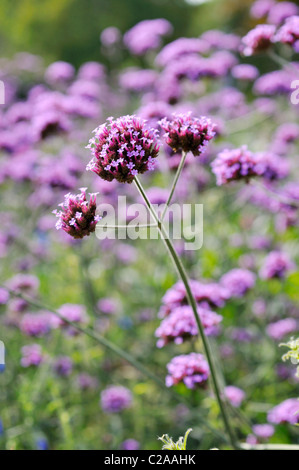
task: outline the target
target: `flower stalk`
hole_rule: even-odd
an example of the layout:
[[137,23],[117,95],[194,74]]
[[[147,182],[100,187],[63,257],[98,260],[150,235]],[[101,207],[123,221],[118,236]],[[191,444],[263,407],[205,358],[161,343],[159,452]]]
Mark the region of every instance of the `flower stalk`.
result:
[[163,223],[159,218],[154,208],[148,198],[145,191],[138,178],[135,176],[134,181],[137,188],[144,201],[150,213],[157,224],[159,232],[178,273],[185,287],[188,301],[193,311],[204,349],[210,369],[213,386],[218,404],[220,409],[225,428],[230,440],[231,444],[234,449],[238,449],[236,444],[234,434],[230,424],[226,409],[221,396],[220,386],[219,386],[215,367],[209,343],[204,331],[197,309],[197,305],[191,290],[188,276],[182,263],[170,239]]

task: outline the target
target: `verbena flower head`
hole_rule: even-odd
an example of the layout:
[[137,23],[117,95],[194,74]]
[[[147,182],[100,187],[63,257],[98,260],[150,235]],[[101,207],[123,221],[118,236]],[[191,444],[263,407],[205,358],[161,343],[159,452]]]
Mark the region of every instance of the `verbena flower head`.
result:
[[63,208],[59,211],[55,210],[53,212],[58,219],[56,226],[57,230],[62,229],[71,236],[76,239],[81,239],[86,236],[88,236],[95,231],[97,223],[101,220],[100,216],[96,214],[96,194],[90,194],[89,202],[86,193],[86,188],[81,188],[81,193],[77,195],[67,194],[63,203],[59,205]]
[[[173,340],[175,344],[181,344],[186,339],[198,335],[198,329],[192,309],[189,305],[176,307],[161,323],[160,327],[156,331],[155,335],[159,339],[157,343],[157,347],[162,347]],[[222,320],[222,316],[215,313],[210,310],[198,307],[198,313],[207,336],[211,335],[215,332],[215,327],[219,325]]]
[[278,251],[274,251],[269,253],[264,262],[262,267],[260,271],[260,275],[262,279],[269,279],[276,278],[281,279],[285,277],[288,271],[292,270],[294,268],[294,264],[286,253]]
[[271,46],[274,36],[276,28],[272,25],[261,24],[257,26],[253,29],[242,39],[243,45],[242,49],[245,56],[250,56],[256,53],[262,52],[266,50]]
[[275,340],[280,340],[284,338],[286,336],[297,331],[298,331],[298,323],[296,319],[292,318],[287,318],[271,323],[267,326],[266,331],[269,336]]
[[[205,284],[195,280],[191,280],[190,283],[191,290],[194,297],[199,306],[207,309],[217,307],[222,307],[225,305],[225,301],[230,297],[230,293],[223,287],[219,284],[212,282]],[[163,304],[159,312],[159,318],[163,318],[171,313],[176,307],[187,305],[188,303],[186,291],[185,287],[182,281],[179,281],[168,290],[162,300]]]
[[267,15],[275,3],[274,0],[256,0],[252,6],[250,10],[250,13],[253,18],[260,19]]
[[284,24],[278,31],[274,38],[275,42],[279,42],[293,46],[296,52],[299,52],[299,16],[292,16],[288,18]]
[[166,379],[166,386],[169,387],[173,386],[181,382],[185,384],[187,388],[191,389],[203,387],[205,386],[210,374],[210,370],[207,362],[203,355],[196,353],[191,353],[187,355],[182,355],[174,357],[167,366],[168,372]]
[[263,177],[270,181],[282,178],[288,174],[289,168],[287,163],[277,155],[265,152],[255,153],[251,152],[245,145],[240,148],[234,149],[226,149],[219,153],[218,155],[211,165],[213,173],[216,175],[217,183],[220,186],[229,182],[243,179],[248,182],[253,177]]
[[93,157],[86,169],[92,171],[105,180],[110,181],[115,179],[119,182],[124,183],[132,183],[136,175],[154,169],[155,160],[158,155],[159,148],[156,135],[158,130],[145,128],[146,121],[138,117],[127,115],[117,119],[109,118],[107,123],[100,126],[94,131],[95,135],[89,142],[88,146],[91,150]]
[[21,363],[22,367],[38,366],[43,362],[44,358],[42,352],[41,346],[40,346],[36,344],[31,344],[33,345],[28,345],[23,347],[21,350],[22,354]]
[[121,447],[122,450],[128,450],[126,451],[133,450],[139,450],[140,448],[140,444],[137,440],[130,438],[132,439],[126,439],[126,440],[122,442]]
[[101,392],[101,405],[104,412],[109,413],[117,413],[122,411],[125,409],[130,407],[132,403],[132,395],[129,389],[122,386],[110,386]]
[[224,390],[224,394],[227,399],[231,404],[232,406],[236,408],[240,407],[246,396],[245,392],[239,388],[234,386],[226,386]]
[[142,55],[148,52],[148,51],[156,49],[160,46],[162,37],[171,33],[173,28],[171,24],[167,20],[162,18],[150,20],[145,20],[138,23],[125,33],[124,38],[124,42],[126,46],[132,54],[137,55]]
[[162,119],[159,124],[165,132],[165,139],[167,144],[171,147],[174,152],[182,151],[187,152],[192,152],[194,156],[198,156],[204,152],[209,142],[215,135],[215,126],[210,119],[203,117],[198,118],[192,117],[192,113],[190,112],[186,114],[173,114],[173,119],[169,121],[167,118]]
[[45,312],[37,313],[34,314],[30,313],[26,313],[22,318],[20,325],[20,330],[28,336],[39,337],[45,336],[50,332],[51,328],[51,317],[49,313]]
[[233,77],[239,80],[250,81],[254,81],[259,75],[259,70],[254,65],[248,64],[240,64],[236,65],[232,68],[231,73]]
[[291,398],[284,401],[269,411],[268,416],[268,422],[275,424],[280,424],[284,423],[297,424],[299,421],[299,400],[296,398]]
[[53,366],[54,372],[59,376],[66,377],[70,375],[73,369],[73,362],[70,357],[66,356],[61,356],[56,359],[56,360]]
[[279,25],[283,23],[287,18],[296,15],[298,15],[299,11],[298,7],[295,3],[286,1],[283,1],[278,3],[276,2],[274,3],[270,10],[268,15],[267,20],[270,24]]
[[262,440],[266,440],[270,439],[273,435],[275,431],[275,427],[269,424],[257,424],[252,427],[252,429],[254,433],[258,438]]
[[221,279],[221,284],[230,292],[231,296],[236,297],[243,297],[246,292],[250,289],[254,287],[256,279],[255,274],[248,270],[244,269],[234,269],[223,275]]

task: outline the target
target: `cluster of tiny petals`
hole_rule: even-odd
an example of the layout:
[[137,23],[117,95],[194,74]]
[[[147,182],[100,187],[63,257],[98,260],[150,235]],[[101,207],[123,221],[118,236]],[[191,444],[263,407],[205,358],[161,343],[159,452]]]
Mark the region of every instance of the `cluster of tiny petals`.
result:
[[231,296],[236,297],[243,297],[248,290],[254,287],[256,279],[256,275],[250,271],[245,269],[233,269],[225,274],[221,279],[221,284],[230,292]]
[[165,132],[164,136],[167,144],[171,147],[174,152],[182,151],[187,152],[192,152],[194,156],[198,156],[204,153],[209,142],[215,135],[215,124],[212,123],[211,120],[205,117],[198,117],[200,118],[193,117],[191,112],[184,114],[179,114],[173,113],[173,117],[171,121],[166,118],[162,119],[159,123],[162,128]]
[[242,403],[246,396],[245,392],[241,389],[237,387],[233,386],[226,386],[224,390],[224,394],[226,398],[230,403],[233,407],[237,408],[241,406]]
[[[198,329],[192,308],[186,304],[185,306],[177,307],[162,321],[155,334],[158,339],[157,347],[162,347],[172,341],[176,344],[180,344],[184,342],[185,339],[198,335]],[[215,330],[222,320],[222,316],[210,310],[198,307],[198,312],[206,335],[208,336],[213,334]]]
[[[214,282],[204,284],[195,280],[190,280],[190,286],[194,297],[198,305],[199,306],[207,309],[224,306],[226,301],[230,296],[229,291],[220,285]],[[159,312],[159,318],[163,318],[170,314],[176,307],[187,305],[187,296],[185,287],[182,281],[179,281],[168,290],[162,300],[163,303]]]
[[104,412],[109,413],[118,413],[131,406],[133,397],[129,389],[123,386],[115,386],[111,385],[101,392],[101,406]]
[[93,157],[87,166],[87,170],[92,171],[105,180],[108,181],[116,180],[121,183],[132,183],[135,176],[154,169],[159,150],[159,146],[157,140],[157,129],[146,129],[146,121],[138,117],[128,115],[116,119],[108,118],[108,124],[106,123],[94,130],[95,136],[89,142],[88,148],[91,150]]
[[285,423],[296,424],[299,422],[299,400],[296,398],[290,398],[281,403],[269,411],[268,416],[268,420],[270,423],[277,424]]
[[274,39],[275,39],[276,42],[281,42],[288,45],[293,46],[296,52],[299,52],[299,16],[294,16],[287,18],[285,23],[284,24],[278,31]]
[[255,153],[251,152],[245,145],[240,148],[234,149],[226,149],[219,153],[217,157],[211,164],[212,170],[215,175],[219,186],[230,182],[242,179],[249,181],[250,178],[259,176],[271,181],[285,177],[288,173],[288,166],[281,158],[274,154],[270,154],[265,152]]
[[276,28],[274,25],[262,24],[257,26],[248,33],[242,40],[243,44],[242,51],[245,56],[250,56],[256,53],[261,52],[269,48],[273,41]]
[[88,236],[95,231],[97,223],[101,220],[101,216],[96,215],[96,199],[97,193],[89,194],[90,197],[88,201],[86,192],[87,188],[81,188],[81,193],[77,195],[67,194],[63,203],[60,204],[61,210],[54,210],[53,212],[58,219],[56,226],[57,230],[62,229],[71,236],[76,239],[81,239],[86,236]]
[[207,362],[203,355],[196,353],[192,353],[188,355],[182,355],[174,357],[167,366],[168,372],[166,379],[166,386],[169,387],[176,385],[181,382],[185,384],[187,388],[192,389],[204,387],[208,379],[210,374],[210,370]]
[[273,339],[278,341],[281,340],[288,335],[297,331],[298,329],[298,323],[296,319],[292,318],[285,318],[276,322],[268,324],[268,325],[266,329],[267,334]]
[[260,271],[260,277],[263,279],[269,279],[276,278],[281,279],[285,277],[287,273],[295,267],[294,264],[289,257],[287,253],[282,252],[278,251],[271,251],[267,256],[264,261],[264,262]]

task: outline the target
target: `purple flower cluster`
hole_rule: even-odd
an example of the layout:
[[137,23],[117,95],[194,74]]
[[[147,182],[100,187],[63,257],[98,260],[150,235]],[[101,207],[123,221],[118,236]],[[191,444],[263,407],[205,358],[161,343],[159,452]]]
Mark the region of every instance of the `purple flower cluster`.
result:
[[[230,296],[229,292],[222,286],[216,283],[209,283],[205,284],[191,279],[190,285],[194,298],[199,306],[206,309],[224,306],[226,301]],[[162,300],[162,306],[159,312],[159,318],[163,318],[170,314],[175,309],[178,307],[183,306],[188,304],[187,296],[185,287],[182,281],[179,281],[167,291]]]
[[156,57],[156,63],[159,65],[164,67],[176,61],[179,57],[198,53],[202,54],[207,52],[209,48],[208,44],[203,40],[199,38],[179,38],[165,46]]
[[284,24],[278,31],[275,36],[275,41],[292,46],[296,52],[299,52],[299,16],[292,16],[287,18]]
[[[160,348],[172,341],[176,344],[181,344],[186,339],[198,335],[198,329],[192,308],[187,305],[174,308],[171,313],[163,319],[155,334],[158,339],[157,346]],[[198,307],[198,313],[202,323],[206,335],[211,335],[215,332],[215,328],[219,325],[223,317],[210,310]]]
[[269,411],[268,416],[268,420],[270,423],[277,424],[289,423],[293,425],[299,423],[299,400],[295,398],[291,398],[284,401]]
[[224,275],[220,280],[221,285],[229,292],[232,297],[243,297],[248,290],[254,287],[256,279],[256,275],[250,271],[245,269],[233,269]]
[[204,357],[200,354],[192,353],[188,355],[182,355],[174,357],[167,365],[168,374],[166,378],[166,383],[167,387],[170,387],[176,385],[181,382],[185,384],[187,388],[192,389],[203,387],[205,386],[210,374],[210,370],[207,362]]
[[87,168],[105,180],[110,181],[115,179],[122,183],[132,183],[136,175],[154,169],[155,160],[158,155],[159,149],[156,137],[157,129],[145,129],[145,121],[135,116],[124,116],[114,120],[111,118],[108,119],[109,124],[104,124],[95,129],[95,137],[90,140],[88,146],[91,150],[93,157]]
[[262,440],[266,440],[270,439],[273,435],[275,431],[275,427],[269,424],[257,424],[252,427],[252,429],[254,433],[258,438]]
[[279,2],[275,2],[271,8],[268,15],[267,20],[270,24],[273,24],[278,26],[284,22],[287,18],[296,15],[298,15],[299,11],[298,7],[295,3],[286,1],[283,1]]
[[74,78],[75,72],[75,68],[69,63],[61,61],[59,61],[51,64],[47,69],[45,73],[45,80],[51,84],[62,83],[66,83],[70,81]]
[[43,362],[44,358],[42,352],[42,350],[40,346],[36,344],[31,344],[33,345],[24,346],[21,351],[22,352],[21,365],[26,368],[32,366],[38,366]]
[[293,318],[286,318],[273,323],[271,323],[267,326],[266,331],[269,336],[275,340],[281,340],[286,336],[297,331],[298,331],[299,326],[297,320]]
[[161,40],[163,36],[168,35],[172,32],[172,26],[167,20],[163,19],[155,19],[153,20],[145,20],[140,22],[128,31],[126,33],[124,36],[124,42],[126,46],[132,54],[137,55],[143,55],[151,50],[157,49],[161,44]]
[[73,361],[67,356],[61,356],[55,360],[55,362],[53,366],[54,372],[59,376],[64,377],[68,377],[71,373],[73,369]]
[[63,203],[59,204],[62,210],[53,212],[59,220],[57,221],[56,226],[57,230],[62,229],[71,236],[76,239],[81,239],[86,236],[88,236],[95,231],[97,223],[101,220],[101,216],[96,215],[96,194],[90,194],[90,199],[88,202],[86,195],[86,188],[81,188],[81,193],[77,195],[67,194]]
[[291,90],[290,86],[293,78],[293,74],[288,70],[276,70],[263,75],[257,79],[254,85],[254,90],[256,94],[262,95],[266,95],[275,96],[278,94],[288,94]]
[[250,81],[254,81],[259,76],[259,72],[257,68],[253,65],[249,64],[239,64],[237,65],[236,65],[232,68],[231,73],[233,77],[239,80]]
[[198,156],[203,153],[210,140],[215,136],[215,126],[211,121],[205,117],[197,118],[191,116],[191,112],[186,114],[173,114],[173,119],[169,121],[167,118],[161,119],[160,124],[165,133],[164,137],[167,144],[171,147],[174,152],[182,151],[187,152],[192,152],[194,156]]
[[224,395],[226,399],[230,402],[233,407],[238,408],[240,407],[246,396],[245,392],[241,389],[237,387],[233,386],[226,386],[224,390]]
[[211,164],[212,170],[217,179],[217,185],[223,185],[232,181],[235,181],[243,179],[248,182],[253,177],[262,177],[269,181],[280,179],[286,177],[289,171],[288,163],[277,155],[266,152],[254,153],[248,150],[247,146],[242,146],[241,148],[235,149],[224,149]]
[[[73,323],[78,323],[79,325],[83,325],[87,323],[88,319],[85,306],[78,304],[64,304],[58,309],[58,313],[60,313],[62,317],[69,321]],[[61,318],[57,316],[53,315],[52,320],[53,328],[57,328],[61,327],[66,329],[70,334],[74,334],[74,328]]]
[[281,279],[285,277],[287,273],[294,268],[294,264],[286,253],[279,251],[273,251],[267,256],[260,271],[260,275],[262,279],[269,279],[276,278]]
[[130,451],[133,450],[139,450],[140,448],[140,444],[137,440],[133,439],[126,439],[121,445],[121,449],[124,450]]
[[252,6],[250,10],[250,13],[253,18],[260,19],[266,16],[275,3],[275,0],[256,0]]
[[133,92],[138,93],[149,91],[153,88],[158,77],[158,73],[150,69],[138,69],[132,68],[134,69],[128,69],[123,72],[120,77],[119,81],[122,88],[129,91]]
[[101,392],[101,406],[104,412],[109,413],[118,413],[128,408],[132,405],[132,395],[130,391],[126,388],[122,386],[110,386]]
[[3,288],[0,288],[0,305],[6,305],[10,297],[10,296],[7,290]]
[[257,53],[262,52],[268,49],[272,44],[274,36],[276,30],[275,26],[271,25],[262,24],[257,26],[248,33],[242,40],[243,44],[242,51],[245,56],[250,56]]
[[35,313],[37,314],[26,313],[22,318],[20,325],[20,329],[25,335],[35,337],[40,337],[44,336],[50,332],[52,325],[51,320],[51,316],[48,312]]

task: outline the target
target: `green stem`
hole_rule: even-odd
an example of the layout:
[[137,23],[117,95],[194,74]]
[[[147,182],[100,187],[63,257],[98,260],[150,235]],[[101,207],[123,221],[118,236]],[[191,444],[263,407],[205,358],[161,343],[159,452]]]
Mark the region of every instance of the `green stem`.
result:
[[216,372],[209,343],[205,334],[203,326],[197,310],[197,304],[192,293],[187,274],[181,261],[171,241],[170,240],[163,224],[156,213],[154,208],[150,202],[140,182],[136,176],[134,180],[138,190],[143,198],[151,215],[157,223],[158,229],[181,279],[185,287],[188,301],[192,309],[201,338],[210,369],[213,384],[216,397],[222,416],[225,428],[232,444],[233,448],[237,448],[235,441],[234,434],[231,428],[224,404],[222,400],[217,378]]
[[170,193],[167,201],[162,214],[161,218],[161,222],[163,221],[168,208],[171,202],[177,183],[180,176],[185,163],[186,158],[187,156],[187,152],[182,152],[182,157],[178,168],[174,179]]

